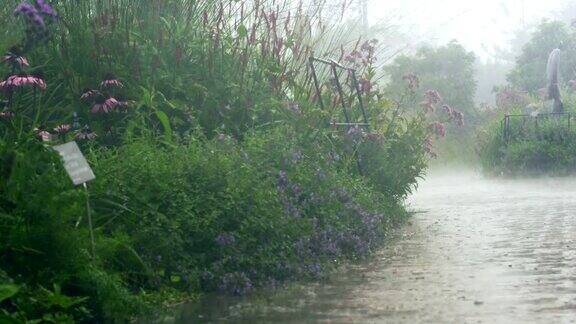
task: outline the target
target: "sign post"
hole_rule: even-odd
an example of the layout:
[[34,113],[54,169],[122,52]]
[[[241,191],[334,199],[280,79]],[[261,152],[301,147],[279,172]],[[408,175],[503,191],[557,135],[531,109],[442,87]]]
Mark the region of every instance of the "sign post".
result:
[[[87,182],[94,180],[96,178],[86,159],[82,153],[76,142],[75,141],[53,147],[59,153],[62,158],[64,163],[64,167],[75,186],[81,185],[83,186],[86,194],[86,211],[88,222],[91,241],[92,255],[94,258],[95,254],[95,243],[89,196]],[[76,225],[77,226],[81,223],[81,215]]]

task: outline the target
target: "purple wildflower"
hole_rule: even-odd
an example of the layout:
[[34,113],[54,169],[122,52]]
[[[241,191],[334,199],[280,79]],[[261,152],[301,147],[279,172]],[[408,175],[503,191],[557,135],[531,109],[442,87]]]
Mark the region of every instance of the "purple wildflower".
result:
[[45,0],[37,0],[35,1],[36,5],[37,10],[38,8],[39,13],[47,17],[49,17],[53,19],[57,19],[58,17],[57,13],[56,12],[50,4]]
[[41,14],[37,9],[37,8],[29,3],[24,1],[17,6],[14,12],[16,16],[20,15],[24,15],[27,20],[27,22],[40,29],[44,29],[46,24]]
[[81,140],[89,140],[93,139],[97,137],[97,134],[91,130],[88,126],[85,126],[85,127],[77,131],[76,130],[75,137],[76,139]]
[[215,241],[218,245],[222,247],[234,245],[236,241],[235,235],[232,233],[222,233],[216,237]]
[[221,291],[230,293],[234,295],[239,296],[245,295],[250,292],[253,288],[252,282],[245,273],[241,272],[235,272],[224,275],[221,282],[218,287]]

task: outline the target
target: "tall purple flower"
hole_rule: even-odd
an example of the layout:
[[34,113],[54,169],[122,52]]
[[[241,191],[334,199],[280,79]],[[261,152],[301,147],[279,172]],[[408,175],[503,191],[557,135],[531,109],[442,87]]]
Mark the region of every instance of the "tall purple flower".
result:
[[45,0],[37,0],[35,1],[36,5],[37,10],[38,8],[39,13],[47,17],[51,17],[53,19],[57,19],[58,17],[57,13],[56,12],[50,4]]
[[46,24],[41,14],[34,5],[24,1],[17,6],[14,12],[16,16],[22,15],[25,17],[27,22],[36,27],[40,29],[44,29]]

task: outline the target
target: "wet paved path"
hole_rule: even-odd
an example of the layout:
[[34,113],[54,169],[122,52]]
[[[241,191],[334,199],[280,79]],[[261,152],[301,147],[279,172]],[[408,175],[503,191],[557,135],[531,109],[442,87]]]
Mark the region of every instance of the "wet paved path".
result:
[[299,323],[317,322],[326,323],[576,323],[576,179],[506,180],[484,180],[479,177],[470,175],[458,177],[434,177],[422,185],[418,193],[409,200],[411,208],[420,211],[398,234],[398,238],[368,263],[350,268],[328,282],[302,286],[259,302],[247,301],[230,305],[211,303],[218,312],[200,315],[205,319],[221,320],[239,323],[268,323],[272,322]]

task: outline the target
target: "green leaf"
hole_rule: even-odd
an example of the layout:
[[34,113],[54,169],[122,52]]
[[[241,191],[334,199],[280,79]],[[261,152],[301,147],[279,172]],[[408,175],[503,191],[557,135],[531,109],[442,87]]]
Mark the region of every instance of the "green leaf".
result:
[[0,285],[0,302],[1,302],[8,299],[12,297],[18,293],[20,289],[17,285],[11,284],[4,284]]
[[166,140],[170,140],[172,136],[172,130],[168,115],[162,111],[156,109],[155,113],[157,118],[158,118],[162,125],[164,130],[164,135]]
[[247,36],[248,32],[246,27],[242,24],[240,24],[237,29],[238,36],[239,38],[243,38]]

